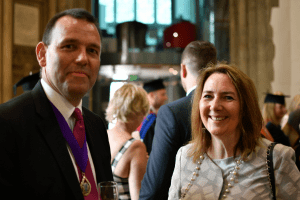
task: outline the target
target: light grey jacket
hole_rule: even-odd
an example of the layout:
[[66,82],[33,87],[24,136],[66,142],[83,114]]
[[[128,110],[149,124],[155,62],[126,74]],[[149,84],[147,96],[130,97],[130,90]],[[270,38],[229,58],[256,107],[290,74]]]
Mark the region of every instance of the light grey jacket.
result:
[[[235,199],[244,200],[265,200],[272,199],[271,191],[266,164],[266,155],[267,147],[271,142],[263,138],[260,145],[256,147],[255,151],[248,156],[248,160],[242,163],[238,172],[238,176],[237,181],[227,194],[227,200]],[[215,200],[222,199],[229,174],[233,170],[234,164],[234,158],[228,158],[221,160],[224,166],[228,165],[231,166],[224,171],[215,163],[219,163],[221,161],[213,161],[205,154],[205,158],[200,166],[199,176],[197,177],[192,186],[187,193],[184,199],[189,200]],[[300,200],[300,173],[295,164],[295,154],[292,148],[279,144],[277,144],[274,149],[273,154],[274,170],[276,185],[276,193],[277,200],[283,199],[290,200]],[[169,192],[169,200],[173,200],[180,199],[181,194],[189,183],[196,165],[192,160],[192,158],[187,156],[187,152],[191,146],[191,143],[179,149],[176,158],[176,163],[172,178],[171,185]]]

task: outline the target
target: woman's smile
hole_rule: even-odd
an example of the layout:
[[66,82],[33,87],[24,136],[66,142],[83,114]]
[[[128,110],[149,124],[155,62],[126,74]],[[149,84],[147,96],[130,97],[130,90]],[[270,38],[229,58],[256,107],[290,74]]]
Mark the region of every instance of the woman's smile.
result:
[[222,136],[228,137],[230,135],[235,136],[239,136],[239,130],[238,128],[240,112],[240,106],[239,97],[237,93],[236,89],[228,75],[219,73],[216,73],[209,76],[204,84],[202,96],[200,100],[199,106],[200,110],[200,116],[205,127],[213,136],[221,137]]

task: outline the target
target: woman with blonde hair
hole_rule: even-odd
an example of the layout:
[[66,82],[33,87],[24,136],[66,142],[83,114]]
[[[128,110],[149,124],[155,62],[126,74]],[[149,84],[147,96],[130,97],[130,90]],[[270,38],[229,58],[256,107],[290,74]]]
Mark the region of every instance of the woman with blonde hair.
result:
[[285,104],[285,97],[282,92],[277,92],[273,94],[268,93],[265,98],[263,108],[262,114],[263,116],[265,126],[274,139],[274,142],[280,143],[285,145],[287,146],[291,146],[290,143],[289,139],[284,133],[281,129],[281,128],[280,124],[283,117],[286,113],[287,112]]
[[119,192],[119,199],[129,199],[138,200],[139,196],[139,191],[141,187],[141,182],[146,170],[147,160],[147,153],[145,144],[139,140],[133,139],[132,134],[141,123],[143,119],[149,110],[149,104],[146,91],[140,87],[129,83],[124,85],[116,91],[113,97],[110,101],[106,113],[106,119],[110,122],[116,120],[115,126],[111,129],[107,131],[110,144],[112,169],[114,181],[118,182]]
[[300,173],[296,166],[294,161],[295,153],[293,149],[280,144],[275,145],[273,152],[273,162],[275,181],[275,187],[270,187],[268,169],[266,164],[268,147],[272,143],[268,140],[261,137],[262,118],[258,102],[257,93],[253,81],[238,68],[224,64],[220,64],[206,68],[201,72],[193,100],[191,120],[192,120],[192,139],[189,144],[180,148],[176,156],[176,162],[169,191],[169,200],[185,199],[190,200],[207,199],[211,200],[228,199],[272,199],[274,192],[278,199],[300,199]]

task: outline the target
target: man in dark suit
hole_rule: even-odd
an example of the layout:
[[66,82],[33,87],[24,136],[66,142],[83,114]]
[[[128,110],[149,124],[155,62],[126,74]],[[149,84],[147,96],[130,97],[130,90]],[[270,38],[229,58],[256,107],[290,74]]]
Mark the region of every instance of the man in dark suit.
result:
[[98,199],[96,185],[100,182],[113,180],[110,163],[110,149],[105,124],[101,118],[82,106],[82,98],[93,86],[96,80],[100,66],[101,39],[97,21],[90,13],[82,9],[70,9],[56,15],[49,21],[45,30],[42,42],[38,43],[36,50],[37,59],[41,68],[42,77],[33,90],[25,93],[5,103],[0,106],[0,155],[1,159],[0,168],[0,187],[3,195],[8,195],[7,199],[21,199],[28,198],[36,200],[46,199],[57,200],[71,199],[69,200]]
[[168,199],[168,193],[175,164],[175,160],[176,154],[179,148],[184,145],[190,140],[191,132],[191,124],[190,120],[192,99],[194,90],[196,87],[199,70],[207,66],[208,63],[217,63],[216,52],[216,48],[211,43],[202,41],[193,41],[187,45],[182,54],[181,63],[181,79],[184,90],[187,92],[187,96],[168,104],[164,105],[159,109],[156,121],[154,137],[152,147],[152,151],[148,161],[146,173],[143,179],[140,194],[140,200],[150,199],[157,200],[161,200]]

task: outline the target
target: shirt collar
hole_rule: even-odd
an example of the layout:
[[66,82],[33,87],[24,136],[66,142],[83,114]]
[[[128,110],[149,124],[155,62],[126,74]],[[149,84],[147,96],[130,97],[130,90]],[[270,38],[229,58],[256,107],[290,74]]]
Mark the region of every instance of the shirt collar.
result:
[[188,96],[196,87],[196,85],[194,86],[187,91],[186,96]]
[[[59,110],[67,122],[73,113],[75,109],[75,107],[62,96],[58,93],[52,88],[42,79],[41,78],[41,83],[43,88],[45,92],[47,97],[52,104]],[[78,108],[79,108],[82,113],[82,99],[77,107]]]

